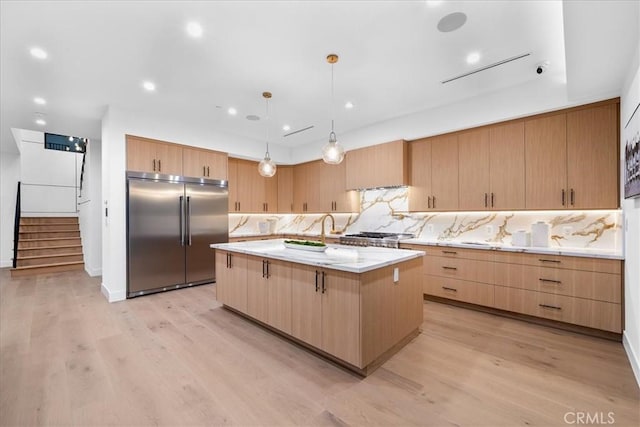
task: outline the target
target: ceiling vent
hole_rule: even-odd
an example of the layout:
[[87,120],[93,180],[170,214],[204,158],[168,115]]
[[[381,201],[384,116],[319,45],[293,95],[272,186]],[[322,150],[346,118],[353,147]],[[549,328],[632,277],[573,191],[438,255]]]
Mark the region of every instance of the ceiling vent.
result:
[[284,137],[286,137],[294,135],[311,129],[314,128],[314,125],[312,125],[307,127],[292,131],[286,134],[284,134]]
[[451,82],[483,71],[502,65],[524,58],[531,55],[531,53],[525,53],[493,63],[471,71],[448,79],[441,82],[443,84]]

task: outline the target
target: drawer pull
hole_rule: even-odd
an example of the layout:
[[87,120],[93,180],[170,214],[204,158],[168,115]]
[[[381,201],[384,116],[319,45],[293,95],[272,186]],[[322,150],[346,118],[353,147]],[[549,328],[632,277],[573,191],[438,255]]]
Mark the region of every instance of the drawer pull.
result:
[[560,260],[546,259],[539,259],[540,262],[547,262],[554,263],[558,263],[558,264],[562,262]]
[[442,266],[443,269],[448,270],[452,270],[456,271],[457,269],[456,267]]
[[442,290],[443,289],[446,291],[450,291],[457,292],[457,289],[449,287],[442,286]]
[[541,282],[545,282],[557,284],[561,284],[562,282],[558,280],[554,280],[550,279],[539,278],[540,283]]
[[448,254],[457,255],[457,252],[455,251],[442,250],[443,255],[444,254]]
[[562,308],[557,306],[550,305],[544,304],[539,304],[540,307],[545,308],[557,310],[562,310]]

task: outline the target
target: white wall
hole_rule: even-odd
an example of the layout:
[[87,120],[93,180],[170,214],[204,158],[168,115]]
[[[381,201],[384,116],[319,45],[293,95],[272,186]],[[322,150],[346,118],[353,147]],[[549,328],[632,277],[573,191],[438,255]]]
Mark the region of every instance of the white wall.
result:
[[[636,377],[638,384],[640,384],[640,197],[634,199],[622,200],[622,204],[625,220],[625,326],[623,342]],[[621,123],[620,135],[624,137],[624,128],[636,107],[640,102],[640,27],[637,36],[638,46],[635,57],[632,61],[623,89],[621,99],[621,111],[620,115]],[[620,170],[624,171],[623,157],[625,152],[621,149],[621,165]],[[621,177],[621,188],[623,193],[624,186]],[[640,23],[640,11],[638,21]]]
[[13,238],[17,183],[20,178],[20,155],[12,152],[0,152],[0,267],[8,267],[12,266],[13,251]]
[[85,269],[90,276],[96,276],[101,275],[102,269],[102,237],[101,214],[102,192],[101,183],[102,179],[101,174],[101,141],[92,139],[87,146],[86,155],[86,161],[83,182],[83,186],[78,203],[78,214],[82,240]]

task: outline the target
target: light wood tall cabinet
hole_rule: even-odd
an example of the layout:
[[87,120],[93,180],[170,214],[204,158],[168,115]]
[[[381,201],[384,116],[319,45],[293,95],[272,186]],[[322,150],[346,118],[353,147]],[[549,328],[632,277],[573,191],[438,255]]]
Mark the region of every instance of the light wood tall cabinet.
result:
[[310,213],[337,212],[353,212],[358,210],[358,194],[354,191],[347,191],[345,187],[345,174],[346,168],[345,161],[337,165],[329,165],[319,160],[296,165],[293,168],[293,204],[295,212]]
[[346,163],[346,189],[353,190],[371,188],[399,186],[407,185],[409,180],[408,169],[408,147],[406,141],[399,140],[392,142],[371,146],[349,151],[346,155],[344,163]]
[[259,174],[257,162],[234,158],[229,158],[228,162],[229,182],[229,212],[254,213],[266,213],[277,212],[277,193],[278,185],[276,177],[265,178]]
[[575,108],[564,112],[532,118],[525,121],[526,150],[526,209],[584,209],[617,208],[619,204],[618,178],[619,174],[618,155],[618,102],[607,101],[593,105]]
[[458,134],[448,134],[423,139],[411,142],[409,146],[410,160],[410,180],[409,211],[448,210],[458,210],[458,194],[459,190],[458,183]]
[[227,153],[188,147],[184,147],[182,152],[183,164],[183,176],[200,177],[210,179],[228,180],[228,172],[227,167],[228,157]]
[[183,175],[182,162],[182,146],[166,142],[130,135],[126,135],[127,151],[127,170],[132,171],[147,172],[178,175]]
[[294,212],[294,201],[293,197],[294,191],[293,170],[293,166],[278,166],[276,175],[277,177],[277,209],[278,213],[290,213]]

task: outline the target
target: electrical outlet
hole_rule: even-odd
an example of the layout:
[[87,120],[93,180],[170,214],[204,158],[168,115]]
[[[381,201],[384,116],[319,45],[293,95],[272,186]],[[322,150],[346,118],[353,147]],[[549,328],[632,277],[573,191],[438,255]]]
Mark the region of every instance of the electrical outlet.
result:
[[397,283],[399,280],[399,268],[397,267],[396,266],[393,270],[393,279],[394,283]]
[[486,230],[486,234],[489,235],[493,234],[493,226],[491,225],[487,225],[485,229]]
[[428,224],[427,227],[427,232],[431,234],[434,232],[434,228],[433,224]]
[[564,236],[568,236],[571,235],[573,229],[574,228],[570,226],[566,226],[562,228],[563,234]]

